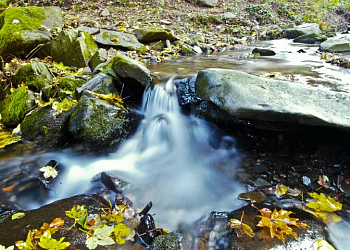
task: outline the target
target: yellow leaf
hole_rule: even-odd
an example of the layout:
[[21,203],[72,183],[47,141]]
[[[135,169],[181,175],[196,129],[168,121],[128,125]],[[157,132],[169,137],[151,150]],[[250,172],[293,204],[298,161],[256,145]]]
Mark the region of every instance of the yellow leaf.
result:
[[247,235],[250,237],[254,237],[255,235],[251,227],[250,227],[246,224],[237,219],[230,219],[230,220],[227,225],[231,227],[233,229],[235,229],[235,231],[238,237],[244,237],[242,236]]
[[78,219],[85,215],[86,213],[87,215],[87,209],[84,208],[84,205],[80,206],[81,205],[76,205],[78,206],[74,206],[70,211],[65,211],[66,216],[73,219]]
[[337,211],[342,209],[342,204],[334,200],[332,197],[328,196],[327,197],[322,193],[319,194],[315,193],[307,193],[316,201],[312,202],[309,202],[306,206],[312,209],[317,212],[332,212]]
[[120,223],[115,226],[114,227],[114,232],[116,239],[116,243],[119,244],[125,244],[125,239],[131,232],[131,231],[125,224],[121,223]]
[[305,211],[310,213],[314,215],[314,216],[318,218],[327,224],[343,221],[341,220],[343,219],[336,214],[332,212],[318,212],[308,209],[304,208]]
[[287,193],[288,189],[285,185],[281,184],[277,184],[276,187],[275,196],[276,194],[277,198],[279,198],[283,196],[283,195]]
[[257,209],[262,214],[257,216],[261,218],[257,226],[262,227],[268,227],[270,230],[271,239],[275,237],[279,239],[284,242],[285,240],[285,236],[289,235],[295,238],[298,236],[290,226],[294,226],[298,228],[305,228],[309,226],[306,223],[301,221],[297,218],[293,218],[289,217],[293,212],[281,209],[278,212],[275,208],[273,212],[267,208]]
[[316,250],[336,250],[332,245],[325,240],[321,239],[318,240],[313,243],[313,249]]
[[17,142],[21,140],[21,136],[15,136],[10,132],[0,131],[0,149],[5,147],[9,145]]
[[25,216],[25,214],[26,213],[20,212],[17,213],[12,215],[11,219],[12,217],[12,221],[13,220],[19,219]]

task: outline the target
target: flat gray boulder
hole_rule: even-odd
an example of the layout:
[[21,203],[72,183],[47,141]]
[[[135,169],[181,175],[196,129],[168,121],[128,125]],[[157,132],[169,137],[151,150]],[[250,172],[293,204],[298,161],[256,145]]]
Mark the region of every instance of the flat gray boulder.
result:
[[25,56],[38,46],[40,44],[44,44],[51,40],[50,31],[54,29],[59,29],[63,27],[61,8],[55,7],[14,7],[8,9],[1,13],[0,18],[0,54],[7,62],[10,56]]
[[101,29],[99,34],[96,37],[96,42],[103,45],[113,46],[122,48],[130,50],[133,50],[141,52],[145,52],[147,51],[147,47],[138,41],[135,35],[126,33]]
[[350,38],[344,37],[340,38],[331,38],[324,42],[320,44],[320,48],[319,46],[320,51],[337,52],[349,52],[350,50]]
[[200,98],[214,103],[221,109],[238,118],[262,120],[276,122],[295,123],[308,125],[325,126],[335,127],[346,130],[350,130],[350,93],[338,92],[305,85],[299,83],[275,80],[262,78],[233,70],[217,69],[207,69],[199,72],[196,81],[196,92]]
[[175,41],[177,39],[174,34],[172,30],[160,30],[144,29],[138,28],[140,29],[136,29],[133,31],[137,38],[139,42],[145,43],[157,41],[161,40],[163,41],[167,40],[171,41]]
[[318,24],[316,23],[307,23],[295,27],[293,28],[289,28],[283,31],[283,37],[286,38],[290,39],[294,39],[302,35],[310,34],[315,33],[320,34],[321,32],[321,31]]

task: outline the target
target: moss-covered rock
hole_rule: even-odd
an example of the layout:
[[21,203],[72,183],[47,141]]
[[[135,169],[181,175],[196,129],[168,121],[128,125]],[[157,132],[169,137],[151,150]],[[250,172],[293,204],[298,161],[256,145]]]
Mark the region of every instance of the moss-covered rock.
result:
[[110,104],[100,100],[95,97],[90,97],[89,94],[84,94],[80,99],[73,113],[69,123],[69,130],[74,136],[75,140],[82,143],[88,150],[113,150],[132,134],[137,125],[140,117],[131,111],[128,112],[120,108],[113,104]]
[[109,61],[106,65],[104,72],[108,72],[110,70],[109,68],[113,69],[113,70],[119,77],[124,78],[131,78],[135,80],[142,85],[145,86],[149,85],[152,81],[152,79],[150,71],[142,64],[141,63],[121,54],[120,54],[118,55],[117,55]]
[[35,100],[33,92],[27,90],[23,87],[19,87],[18,89],[14,90],[10,96],[0,103],[1,122],[5,125],[10,127],[14,127],[18,125],[22,121],[26,114],[29,109],[35,105]]
[[157,41],[161,40],[165,41],[166,40],[173,41],[177,40],[172,30],[159,30],[141,29],[136,29],[133,31],[137,38],[140,42],[145,43]]
[[42,92],[43,96],[43,99],[48,100],[51,95],[52,84],[52,76],[46,64],[42,62],[33,62],[20,67],[16,71],[13,78],[13,81],[16,86],[18,86],[22,83],[29,87],[29,89],[35,92]]
[[176,250],[181,249],[180,243],[181,239],[179,234],[176,232],[171,232],[171,233],[159,236],[154,239],[151,245],[151,249],[154,250]]
[[40,44],[44,44],[51,40],[50,34],[50,30],[63,27],[61,10],[57,7],[16,7],[5,10],[0,16],[0,55],[7,61],[11,55],[21,56],[26,55],[38,45]]
[[46,107],[41,107],[35,110],[27,116],[25,118],[21,124],[22,138],[28,141],[32,141],[43,147],[47,148],[51,148],[63,146],[70,141],[72,137],[68,129],[69,119],[72,113],[74,108],[69,109],[67,112],[60,112],[58,113],[49,106],[44,106]]
[[346,38],[331,38],[321,43],[319,49],[321,50],[319,51],[337,52],[349,52],[350,50],[350,39]]
[[86,67],[93,56],[98,50],[98,48],[94,40],[90,34],[85,32],[72,29],[62,31],[56,39],[52,41],[49,49],[54,61],[58,62],[62,62],[65,66],[73,66],[81,68],[82,67]]
[[289,29],[284,30],[283,35],[284,38],[293,39],[294,39],[302,35],[310,34],[315,33],[320,34],[321,32],[321,31],[318,24],[314,23],[305,23],[307,24],[300,25],[296,27],[292,28],[287,28]]
[[75,90],[83,85],[85,81],[83,79],[71,77],[72,76],[65,76],[67,77],[62,77],[58,79],[59,88],[65,91],[67,91],[74,92]]
[[119,47],[124,49],[133,50],[141,52],[146,52],[148,48],[138,41],[135,35],[126,33],[107,30],[101,29],[99,34],[96,37],[96,42],[104,45],[113,46]]
[[6,8],[8,6],[9,0],[0,0],[0,8]]
[[76,89],[75,96],[78,99],[81,95],[83,91],[88,90],[97,93],[102,94],[117,93],[117,90],[114,84],[115,78],[111,76],[106,74],[101,73],[96,75],[95,76],[80,87]]
[[317,42],[323,42],[327,40],[327,36],[321,34],[315,33],[310,33],[312,34],[308,34],[300,36],[294,39],[293,42],[303,43],[308,44],[315,44]]

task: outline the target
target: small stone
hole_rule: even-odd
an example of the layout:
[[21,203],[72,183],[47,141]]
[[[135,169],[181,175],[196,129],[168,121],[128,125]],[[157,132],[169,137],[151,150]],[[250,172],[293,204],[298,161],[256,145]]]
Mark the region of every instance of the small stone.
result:
[[110,16],[110,12],[108,8],[103,9],[100,13],[100,16],[105,17],[106,17]]
[[194,46],[193,49],[197,54],[201,54],[202,52],[201,48],[198,46]]
[[243,193],[239,194],[239,199],[245,200],[249,201],[253,203],[255,202],[260,203],[265,201],[266,199],[266,195],[264,193],[260,192],[250,192],[246,193]]
[[272,50],[268,49],[266,49],[254,48],[252,52],[252,54],[259,54],[259,56],[273,56],[277,54]]

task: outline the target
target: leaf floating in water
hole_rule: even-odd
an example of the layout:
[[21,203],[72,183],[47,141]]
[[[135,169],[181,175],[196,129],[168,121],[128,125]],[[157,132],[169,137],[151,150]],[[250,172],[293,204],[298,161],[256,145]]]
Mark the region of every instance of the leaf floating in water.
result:
[[236,235],[239,237],[244,237],[242,236],[247,235],[250,237],[254,237],[255,235],[251,227],[246,224],[242,222],[244,214],[244,212],[243,210],[241,220],[235,219],[234,218],[229,221],[227,225],[233,229],[235,229]]
[[313,249],[316,250],[336,250],[332,245],[325,240],[321,239],[318,240],[313,243]]
[[11,219],[12,217],[12,221],[13,220],[19,219],[25,216],[25,214],[26,213],[20,212],[17,213],[12,215]]
[[271,238],[277,238],[284,242],[285,240],[285,236],[289,235],[295,238],[298,236],[290,226],[294,226],[298,228],[305,228],[309,226],[306,223],[301,221],[297,218],[293,218],[289,217],[293,212],[281,209],[282,210],[277,211],[275,207],[273,213],[270,209],[266,208],[259,209],[256,207],[261,214],[257,216],[261,218],[257,226],[262,227],[269,227],[270,231]]

